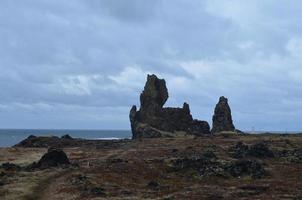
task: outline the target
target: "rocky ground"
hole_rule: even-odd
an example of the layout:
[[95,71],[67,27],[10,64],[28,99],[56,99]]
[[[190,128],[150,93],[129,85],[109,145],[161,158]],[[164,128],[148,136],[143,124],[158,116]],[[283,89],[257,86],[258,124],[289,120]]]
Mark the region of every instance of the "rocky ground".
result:
[[34,148],[28,143],[16,147],[0,149],[0,199],[23,199],[27,200],[34,199],[52,200],[61,199],[69,200],[74,199],[189,199],[266,199],[288,199],[297,200],[302,199],[302,135],[245,135],[221,134],[214,136],[168,138],[150,139],[145,139],[138,141],[125,140],[121,141],[74,141],[69,143],[64,139],[64,146],[57,137],[57,142],[50,142],[51,146],[58,144],[65,152],[71,164],[41,169],[31,167],[33,162],[38,162],[47,151],[49,146],[42,142],[37,140]]

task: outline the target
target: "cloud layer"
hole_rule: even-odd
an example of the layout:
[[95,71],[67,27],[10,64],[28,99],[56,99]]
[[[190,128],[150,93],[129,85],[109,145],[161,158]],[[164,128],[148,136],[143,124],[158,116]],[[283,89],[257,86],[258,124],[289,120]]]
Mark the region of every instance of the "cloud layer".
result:
[[302,116],[302,57],[302,26],[299,22],[302,17],[301,2],[297,0],[284,3],[280,0],[249,0],[245,1],[235,0],[226,1],[210,0],[203,1],[185,0],[164,1],[160,0],[147,1],[133,0],[75,0],[71,1],[53,0],[1,0],[0,8],[0,128],[84,128],[107,129],[129,129],[128,112],[131,104],[138,104],[139,96],[144,84],[147,73],[155,73],[167,80],[170,96],[167,106],[181,106],[185,100],[190,103],[194,117],[210,121],[214,107],[221,95],[228,96],[233,111],[235,124],[239,129],[250,130],[252,126],[257,130],[302,130],[300,120]]

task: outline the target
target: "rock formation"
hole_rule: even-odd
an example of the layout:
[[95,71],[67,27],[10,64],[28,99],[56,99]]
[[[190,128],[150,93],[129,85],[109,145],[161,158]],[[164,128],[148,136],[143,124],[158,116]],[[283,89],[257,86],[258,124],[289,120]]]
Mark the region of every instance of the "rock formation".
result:
[[49,148],[47,153],[42,156],[38,163],[33,163],[31,167],[32,168],[46,169],[47,168],[54,167],[65,166],[70,164],[70,162],[65,152],[60,149],[53,148]]
[[146,84],[143,91],[140,96],[140,100],[141,106],[139,111],[136,106],[132,107],[129,115],[130,119],[133,136],[133,139],[142,138],[148,138],[161,137],[164,132],[174,133],[180,131],[195,135],[206,134],[210,133],[210,128],[208,123],[204,121],[194,120],[191,115],[189,105],[186,103],[184,103],[182,108],[163,108],[163,107],[169,96],[167,87],[164,79],[158,79],[156,75],[148,75]]
[[216,105],[213,117],[213,126],[211,132],[214,133],[218,133],[224,131],[235,131],[235,127],[234,127],[232,119],[231,110],[228,104],[228,99],[222,96],[222,98],[221,96],[217,105]]

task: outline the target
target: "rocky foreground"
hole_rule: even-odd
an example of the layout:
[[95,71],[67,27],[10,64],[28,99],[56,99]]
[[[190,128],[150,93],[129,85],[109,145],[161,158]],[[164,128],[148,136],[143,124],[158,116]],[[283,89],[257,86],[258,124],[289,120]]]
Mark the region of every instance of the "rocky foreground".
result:
[[257,135],[238,135],[227,133],[216,135],[206,135],[199,137],[189,135],[184,137],[112,141],[90,141],[74,139],[68,137],[60,138],[39,138],[32,136],[14,147],[0,149],[0,199],[67,199],[167,199],[288,199],[297,200],[302,199],[302,135],[273,135],[269,134]]

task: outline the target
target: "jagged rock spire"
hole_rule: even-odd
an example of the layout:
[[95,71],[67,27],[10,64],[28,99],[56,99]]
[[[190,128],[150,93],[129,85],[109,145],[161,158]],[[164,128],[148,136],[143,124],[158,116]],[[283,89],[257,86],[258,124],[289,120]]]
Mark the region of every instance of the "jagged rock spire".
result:
[[207,122],[197,120],[193,120],[190,110],[189,104],[184,103],[182,108],[165,108],[163,107],[169,97],[167,88],[166,83],[164,79],[160,79],[155,75],[147,75],[147,81],[145,85],[144,90],[140,96],[140,100],[141,106],[138,111],[135,105],[132,108],[129,116],[133,135],[133,139],[144,137],[161,137],[162,132],[166,132],[173,133],[179,131],[193,134],[197,135],[206,134],[210,133],[210,129]]
[[220,97],[219,101],[216,106],[215,109],[213,117],[213,126],[211,131],[212,133],[216,133],[224,131],[235,131],[235,127],[233,124],[232,116],[230,107],[228,103],[228,99],[223,96],[221,97]]

